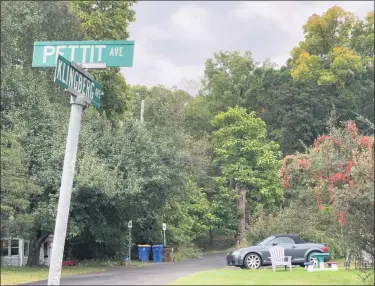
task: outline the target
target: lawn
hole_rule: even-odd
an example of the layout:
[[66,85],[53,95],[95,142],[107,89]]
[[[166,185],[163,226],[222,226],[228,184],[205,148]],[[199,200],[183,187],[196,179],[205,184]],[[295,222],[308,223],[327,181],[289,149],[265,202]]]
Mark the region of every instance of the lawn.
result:
[[[34,268],[26,267],[1,267],[1,285],[13,285],[44,280],[48,279],[49,267],[38,267]],[[104,271],[108,267],[118,266],[119,268],[119,263],[90,262],[85,262],[81,265],[68,267],[63,267],[62,272],[62,277],[96,272],[100,272]],[[131,267],[135,267],[144,266],[150,263],[142,263],[138,261],[132,261]]]
[[[49,267],[38,267],[34,268],[26,267],[1,267],[1,285],[14,285],[18,284],[31,282],[48,279],[48,275]],[[80,266],[74,266],[72,267],[63,267],[62,272],[62,277],[87,273],[104,271],[105,268],[92,267]]]
[[293,269],[293,272],[287,271],[281,268],[274,272],[270,269],[248,270],[235,269],[227,267],[220,270],[204,271],[176,280],[168,285],[373,285],[373,275],[371,283],[363,283],[359,277],[354,272],[343,269],[336,271],[306,272],[304,268],[298,267]]

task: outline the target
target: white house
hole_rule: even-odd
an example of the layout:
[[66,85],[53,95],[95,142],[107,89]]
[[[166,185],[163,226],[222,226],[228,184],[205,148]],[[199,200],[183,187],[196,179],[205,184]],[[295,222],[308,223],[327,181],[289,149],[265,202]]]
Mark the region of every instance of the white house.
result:
[[[25,266],[28,258],[30,246],[30,241],[19,238],[1,238],[1,266]],[[50,235],[42,244],[40,248],[39,263],[40,265],[44,265],[48,266],[50,261],[50,257],[52,252],[53,235]]]

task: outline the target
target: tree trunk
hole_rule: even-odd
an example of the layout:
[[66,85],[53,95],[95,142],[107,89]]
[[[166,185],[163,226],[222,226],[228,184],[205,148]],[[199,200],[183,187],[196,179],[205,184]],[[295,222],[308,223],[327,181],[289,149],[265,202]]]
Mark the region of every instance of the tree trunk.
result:
[[34,267],[39,265],[40,252],[40,248],[43,242],[47,239],[50,234],[51,233],[46,233],[48,234],[41,235],[38,237],[31,240],[30,245],[29,254],[27,262],[27,266],[30,267]]
[[246,231],[249,231],[251,226],[251,208],[250,204],[247,199],[245,202],[246,206],[245,208],[246,220]]
[[214,242],[213,231],[210,227],[209,232],[209,248],[214,248]]
[[237,204],[238,210],[240,214],[240,219],[238,229],[238,234],[236,238],[236,248],[238,248],[244,246],[247,242],[245,237],[246,225],[246,195],[247,191],[248,191],[246,187],[240,187],[238,191],[239,193]]

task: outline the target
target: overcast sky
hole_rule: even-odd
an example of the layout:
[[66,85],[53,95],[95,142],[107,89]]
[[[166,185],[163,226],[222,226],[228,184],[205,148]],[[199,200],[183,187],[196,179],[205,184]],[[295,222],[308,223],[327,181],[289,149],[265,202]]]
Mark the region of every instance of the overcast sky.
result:
[[287,2],[261,1],[257,2],[245,1],[141,1],[135,6],[136,16],[136,21],[130,25],[130,40],[135,40],[134,61],[132,68],[121,68],[128,84],[140,84],[149,86],[161,84],[169,88],[173,86],[184,89],[191,93],[195,93],[203,73],[206,59],[212,57],[214,53],[222,50],[241,51],[250,50],[253,54],[254,59],[261,62],[268,57],[278,65],[284,64],[289,56],[291,49],[303,39],[302,27],[313,13],[321,14],[332,6],[337,5],[361,18],[374,9],[373,1],[333,1]]

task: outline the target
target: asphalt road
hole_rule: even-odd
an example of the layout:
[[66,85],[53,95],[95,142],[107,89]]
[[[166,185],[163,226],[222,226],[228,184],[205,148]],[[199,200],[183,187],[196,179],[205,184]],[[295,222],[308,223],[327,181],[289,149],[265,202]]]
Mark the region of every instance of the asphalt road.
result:
[[[164,285],[179,278],[187,276],[200,271],[222,268],[226,266],[225,253],[218,254],[210,254],[201,258],[178,262],[172,263],[151,264],[146,266],[139,267],[121,268],[120,267],[112,268],[104,272],[103,272],[72,276],[61,279],[60,285]],[[22,285],[47,285],[47,280],[25,284]]]

